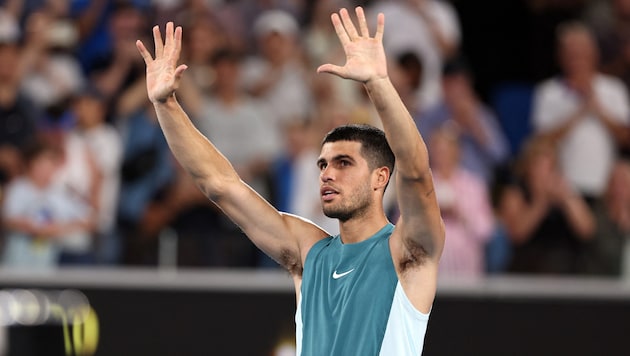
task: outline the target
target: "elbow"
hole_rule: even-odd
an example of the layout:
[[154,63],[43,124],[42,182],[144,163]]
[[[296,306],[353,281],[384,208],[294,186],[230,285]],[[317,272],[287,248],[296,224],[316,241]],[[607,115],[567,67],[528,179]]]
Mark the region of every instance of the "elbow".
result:
[[235,183],[240,181],[237,176],[236,179],[232,179],[232,177],[215,177],[195,175],[193,173],[193,178],[196,185],[207,198],[216,203],[223,199],[224,197],[228,195]]

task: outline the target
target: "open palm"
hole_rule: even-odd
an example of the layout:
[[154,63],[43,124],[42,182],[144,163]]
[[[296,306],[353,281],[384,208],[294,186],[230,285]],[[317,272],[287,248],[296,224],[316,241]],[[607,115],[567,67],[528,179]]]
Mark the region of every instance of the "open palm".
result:
[[338,37],[343,47],[346,57],[346,62],[344,66],[339,66],[331,64],[324,64],[318,68],[318,72],[325,72],[337,75],[343,78],[359,81],[364,83],[374,79],[383,78],[387,77],[387,68],[385,55],[382,42],[384,27],[384,14],[379,14],[377,20],[377,29],[374,37],[370,37],[368,26],[363,9],[357,6],[356,13],[359,26],[358,32],[350,17],[348,12],[345,8],[340,10],[339,14],[335,13],[331,17],[332,22]]
[[181,51],[182,31],[181,27],[174,28],[174,24],[168,21],[165,31],[165,38],[163,42],[158,25],[153,28],[153,32],[155,47],[155,58],[153,58],[141,41],[137,40],[136,45],[142,56],[146,65],[146,79],[148,95],[151,102],[163,102],[175,92],[179,85],[182,73],[187,69],[186,65],[177,65]]

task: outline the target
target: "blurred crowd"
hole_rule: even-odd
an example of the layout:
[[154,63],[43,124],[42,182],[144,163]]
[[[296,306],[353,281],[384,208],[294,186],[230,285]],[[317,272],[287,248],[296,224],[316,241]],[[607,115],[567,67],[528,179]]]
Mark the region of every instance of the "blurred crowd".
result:
[[[334,235],[339,232],[336,221],[324,217],[319,206],[317,158],[320,138],[331,128],[344,123],[380,124],[361,85],[314,73],[321,63],[339,63],[345,59],[330,21],[330,14],[341,7],[366,6],[369,19],[379,12],[386,14],[385,44],[390,76],[428,145],[438,198],[446,228],[446,242],[440,268],[444,277],[472,278],[495,273],[621,276],[628,267],[630,229],[630,0],[522,0],[531,11],[567,6],[582,10],[554,25],[553,57],[558,71],[525,87],[506,87],[490,100],[478,92],[474,69],[463,46],[465,13],[458,12],[459,1],[433,0],[348,1],[335,0],[0,0],[0,116],[1,262],[6,267],[42,269],[73,265],[160,265],[170,253],[169,261],[183,267],[274,267],[278,264],[264,256],[199,190],[171,155],[146,94],[144,64],[134,44],[139,39],[152,48],[151,27],[171,20],[184,29],[182,62],[189,66],[177,95],[198,130],[212,141],[232,163],[240,176],[278,209],[307,217]],[[386,207],[391,219],[396,219],[396,193],[391,185]]]

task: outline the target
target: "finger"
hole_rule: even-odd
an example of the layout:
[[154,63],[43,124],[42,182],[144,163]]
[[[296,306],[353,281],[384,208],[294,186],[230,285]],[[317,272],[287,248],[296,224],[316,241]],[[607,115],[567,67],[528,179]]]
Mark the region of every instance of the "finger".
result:
[[177,26],[175,29],[174,48],[175,54],[176,54],[178,58],[180,53],[181,52],[183,31],[181,26]]
[[153,60],[150,53],[147,50],[142,41],[138,40],[136,42],[136,46],[138,49],[146,65],[149,65]]
[[337,35],[343,47],[344,47],[350,42],[350,38],[349,38],[347,33],[342,24],[338,14],[335,13],[331,15],[331,19]]
[[348,9],[342,8],[340,11],[341,19],[346,32],[351,40],[353,40],[359,37],[359,36],[350,16],[347,10]]
[[155,51],[155,57],[158,58],[162,56],[164,47],[162,38],[159,26],[157,26],[157,25],[153,27],[153,32]]
[[366,37],[370,36],[368,27],[365,15],[363,8],[359,6],[355,10],[357,17],[359,25],[359,28],[362,36]]
[[382,41],[383,39],[385,17],[383,13],[379,13],[377,17],[377,28],[376,32],[375,37],[378,41]]
[[173,46],[174,40],[174,26],[173,22],[169,21],[166,25],[164,47],[170,50]]

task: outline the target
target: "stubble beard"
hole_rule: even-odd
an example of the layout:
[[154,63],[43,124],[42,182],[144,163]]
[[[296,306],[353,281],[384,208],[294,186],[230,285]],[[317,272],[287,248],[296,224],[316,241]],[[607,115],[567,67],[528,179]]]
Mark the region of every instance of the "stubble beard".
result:
[[341,222],[345,222],[355,218],[360,217],[366,214],[372,204],[371,197],[369,190],[361,189],[363,190],[358,191],[346,201],[342,201],[333,205],[323,205],[323,211],[324,215],[330,218],[337,219]]

